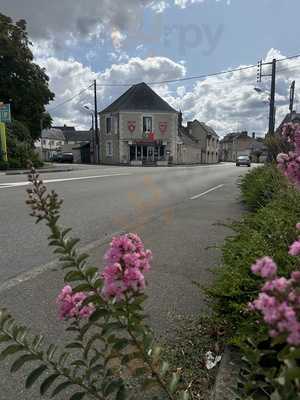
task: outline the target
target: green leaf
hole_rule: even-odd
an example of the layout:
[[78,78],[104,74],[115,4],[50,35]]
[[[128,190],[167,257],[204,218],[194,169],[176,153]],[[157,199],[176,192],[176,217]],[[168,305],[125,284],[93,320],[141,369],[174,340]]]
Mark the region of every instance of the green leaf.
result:
[[185,391],[180,392],[179,397],[180,400],[189,400],[190,396],[188,392],[188,391],[185,390]]
[[89,296],[82,302],[82,306],[84,306],[90,304],[102,304],[102,302],[100,296],[98,294],[94,294],[90,296]]
[[52,360],[54,355],[57,350],[57,346],[56,346],[52,344],[51,344],[48,349],[47,352],[47,356],[50,361]]
[[286,375],[287,379],[291,381],[291,380],[300,379],[300,367],[295,367],[293,368],[288,368],[286,372]]
[[107,397],[112,393],[115,391],[119,390],[122,385],[123,385],[123,381],[120,379],[115,379],[111,381],[104,387],[103,391],[103,395],[104,393],[105,397]]
[[123,324],[120,322],[113,322],[106,324],[103,330],[103,334],[109,334],[113,332],[123,330],[124,328]]
[[122,338],[120,339],[116,339],[114,345],[111,347],[115,350],[120,351],[126,348],[130,343],[130,341],[126,338]]
[[161,369],[161,372],[160,372],[162,376],[164,376],[168,370],[169,368],[169,363],[165,361],[163,361]]
[[17,352],[21,351],[25,351],[25,349],[22,345],[18,345],[14,344],[9,346],[4,350],[1,352],[0,357],[0,361],[2,361],[8,356],[16,353]]
[[27,378],[25,384],[25,388],[28,389],[32,386],[35,382],[42,374],[46,369],[47,371],[47,366],[42,364],[42,365],[37,368],[30,373]]
[[89,285],[90,284],[85,283],[81,284],[73,288],[73,293],[80,292],[90,291],[91,290],[91,286]]
[[85,276],[89,277],[93,277],[95,274],[99,272],[98,268],[94,267],[89,267],[91,268],[88,268],[85,270],[84,271]]
[[67,239],[67,242],[65,246],[68,251],[72,250],[75,245],[80,242],[80,239],[76,238],[71,238]]
[[73,384],[69,381],[64,381],[66,382],[63,382],[56,387],[53,391],[51,395],[51,398],[55,397],[57,395],[62,391],[68,387],[72,385]]
[[79,342],[72,342],[65,346],[65,348],[72,349],[82,349],[83,347],[83,345]]
[[40,394],[43,396],[54,382],[60,375],[59,373],[55,373],[47,377],[41,385],[40,388]]
[[82,262],[88,258],[89,258],[89,255],[87,253],[83,253],[79,255],[78,255],[77,259],[77,263],[81,264]]
[[178,374],[174,373],[173,372],[172,377],[169,385],[169,389],[171,393],[174,393],[176,391],[177,385],[179,381],[180,377]]
[[19,370],[26,362],[39,360],[39,357],[35,355],[31,354],[25,354],[20,357],[15,361],[14,362],[11,367],[10,372],[13,373]]
[[146,367],[139,367],[134,370],[133,375],[135,377],[143,376],[149,373],[149,369]]
[[86,393],[84,392],[78,392],[74,394],[70,397],[70,400],[80,400],[84,398],[82,397],[84,397]]
[[82,273],[78,271],[70,271],[65,275],[64,280],[65,282],[69,282],[80,281],[84,279],[84,277]]
[[101,318],[107,317],[109,315],[109,311],[107,309],[101,308],[97,308],[89,318],[91,322],[95,322],[99,320]]
[[84,354],[84,358],[87,359],[89,351],[91,350],[93,343],[97,340],[103,342],[103,339],[101,335],[99,334],[95,334],[90,338],[85,347]]
[[125,400],[126,398],[126,390],[124,385],[122,385],[118,391],[116,396],[116,400]]
[[6,334],[2,334],[1,336],[0,334],[0,343],[7,342],[12,340],[10,336]]

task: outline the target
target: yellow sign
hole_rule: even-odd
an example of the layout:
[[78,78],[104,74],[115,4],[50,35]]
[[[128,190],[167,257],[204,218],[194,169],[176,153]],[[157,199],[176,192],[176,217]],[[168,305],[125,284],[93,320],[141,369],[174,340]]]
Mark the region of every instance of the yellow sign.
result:
[[7,154],[6,134],[6,132],[5,124],[1,122],[0,123],[0,138],[1,146],[0,148],[2,157],[4,161],[8,161]]

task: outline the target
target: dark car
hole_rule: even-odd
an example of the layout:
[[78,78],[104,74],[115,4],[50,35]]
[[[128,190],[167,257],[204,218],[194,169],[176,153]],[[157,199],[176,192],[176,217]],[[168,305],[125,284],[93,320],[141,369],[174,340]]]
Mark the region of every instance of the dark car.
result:
[[69,153],[65,152],[61,154],[61,158],[60,162],[65,163],[73,163],[74,159],[74,157],[72,153]]
[[237,157],[236,166],[245,166],[250,167],[251,165],[251,161],[249,156],[245,155],[246,156],[241,156]]

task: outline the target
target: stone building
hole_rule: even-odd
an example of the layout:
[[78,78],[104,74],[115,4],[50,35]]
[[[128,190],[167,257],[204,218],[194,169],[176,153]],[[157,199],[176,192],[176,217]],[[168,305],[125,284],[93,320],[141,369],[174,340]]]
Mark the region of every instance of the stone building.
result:
[[176,141],[178,134],[178,112],[153,91],[149,86],[144,83],[134,85],[110,105],[100,112],[100,157],[101,163],[110,164],[121,164],[140,165],[147,164],[166,165],[170,161],[177,163],[176,154]]
[[100,162],[106,164],[153,165],[183,164],[216,162],[218,158],[217,152],[218,138],[215,132],[204,124],[194,120],[189,128],[182,126],[182,114],[174,109],[148,86],[144,83],[139,84],[134,85],[110,105],[99,113],[100,117]]
[[238,156],[245,155],[252,157],[256,157],[255,154],[261,153],[263,156],[265,152],[265,146],[263,142],[255,138],[255,133],[252,133],[252,136],[248,136],[247,130],[242,132],[235,132],[227,134],[220,142],[220,161],[230,161],[235,162]]

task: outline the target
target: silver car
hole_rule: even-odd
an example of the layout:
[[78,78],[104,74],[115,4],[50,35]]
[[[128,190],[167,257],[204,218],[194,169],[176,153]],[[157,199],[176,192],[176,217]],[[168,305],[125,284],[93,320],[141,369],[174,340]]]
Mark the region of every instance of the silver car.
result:
[[242,155],[242,156],[237,157],[236,166],[245,166],[249,167],[251,166],[251,162],[250,157],[246,155]]

